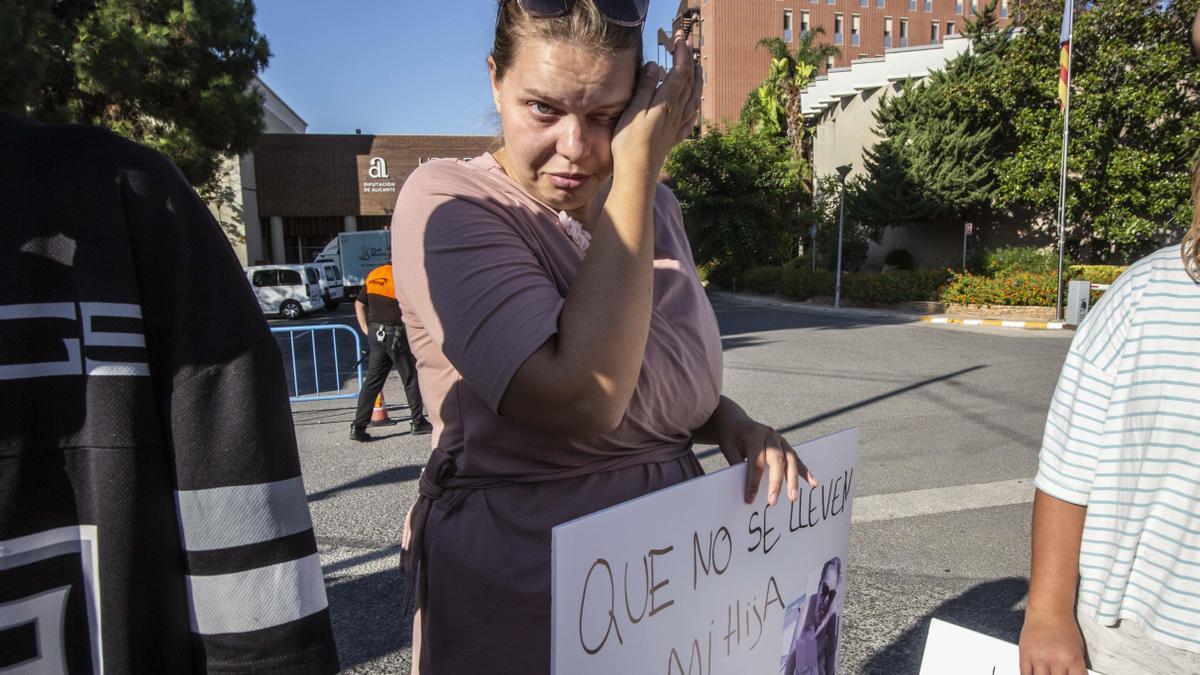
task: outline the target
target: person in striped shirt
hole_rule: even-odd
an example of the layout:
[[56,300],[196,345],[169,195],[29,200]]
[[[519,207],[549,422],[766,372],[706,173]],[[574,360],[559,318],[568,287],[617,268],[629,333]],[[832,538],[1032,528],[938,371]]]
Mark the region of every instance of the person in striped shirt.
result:
[[[1182,245],[1165,248],[1135,263],[1114,284],[1080,326],[1067,356],[1047,419],[1036,482],[1031,583],[1020,647],[1021,675],[1083,675],[1086,663],[1099,673],[1200,673],[1200,211]],[[1193,201],[1200,207],[1200,172],[1193,170]],[[1200,54],[1200,13],[1193,27],[1193,48]]]

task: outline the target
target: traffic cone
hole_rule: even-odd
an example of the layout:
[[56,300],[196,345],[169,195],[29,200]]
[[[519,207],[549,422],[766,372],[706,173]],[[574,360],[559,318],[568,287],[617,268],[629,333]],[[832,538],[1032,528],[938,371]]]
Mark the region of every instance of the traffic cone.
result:
[[382,392],[376,398],[371,419],[370,426],[379,426],[391,424],[392,420],[388,416]]

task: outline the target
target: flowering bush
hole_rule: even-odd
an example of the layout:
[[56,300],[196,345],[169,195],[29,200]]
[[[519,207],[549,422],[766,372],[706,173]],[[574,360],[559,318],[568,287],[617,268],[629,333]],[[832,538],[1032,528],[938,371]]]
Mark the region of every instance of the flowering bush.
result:
[[1010,306],[1014,305],[1037,306],[1054,306],[1057,295],[1057,274],[1039,274],[1024,272],[1014,272],[1003,276],[993,277],[952,272],[951,280],[942,291],[941,297],[944,302],[959,304]]

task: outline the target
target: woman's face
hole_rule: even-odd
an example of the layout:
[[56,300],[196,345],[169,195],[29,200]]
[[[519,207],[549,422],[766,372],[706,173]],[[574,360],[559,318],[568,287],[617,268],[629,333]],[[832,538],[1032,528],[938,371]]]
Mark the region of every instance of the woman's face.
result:
[[557,210],[565,210],[576,217],[585,216],[589,206],[612,172],[611,144],[613,129],[631,98],[634,86],[637,55],[633,49],[614,55],[602,55],[558,41],[531,40],[521,44],[503,80],[497,80],[494,63],[489,59],[494,101],[503,126],[505,168],[531,195]]

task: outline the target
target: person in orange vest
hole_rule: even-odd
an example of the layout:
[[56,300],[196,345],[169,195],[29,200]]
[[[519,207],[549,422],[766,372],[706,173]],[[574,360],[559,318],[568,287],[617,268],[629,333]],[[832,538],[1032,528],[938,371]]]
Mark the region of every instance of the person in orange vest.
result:
[[432,426],[426,419],[421,395],[419,390],[415,361],[408,344],[400,308],[394,291],[392,265],[386,264],[376,268],[369,273],[356,299],[355,308],[359,327],[367,335],[369,346],[368,365],[357,402],[357,408],[350,435],[351,440],[363,442],[372,440],[366,429],[370,421],[374,402],[382,389],[390,372],[393,368],[401,375],[410,412],[410,428],[414,435],[431,434]]

